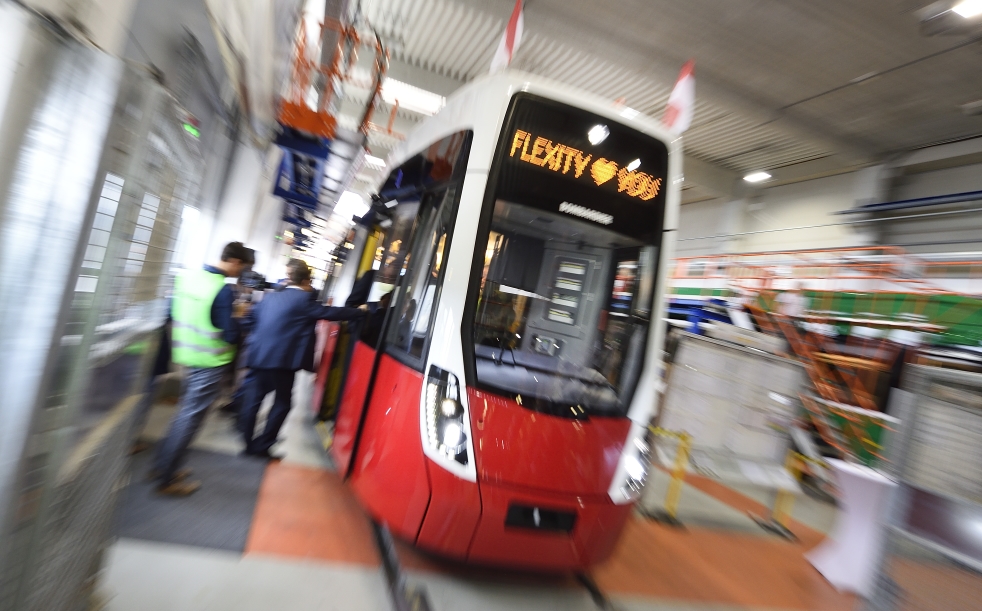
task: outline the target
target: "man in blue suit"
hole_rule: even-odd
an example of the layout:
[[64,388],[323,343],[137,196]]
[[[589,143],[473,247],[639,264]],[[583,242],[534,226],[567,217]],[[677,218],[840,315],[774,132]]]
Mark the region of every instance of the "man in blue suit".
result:
[[[245,454],[266,458],[278,458],[269,452],[290,409],[295,372],[301,369],[313,370],[315,326],[317,320],[351,320],[366,315],[367,308],[330,307],[319,304],[311,288],[311,270],[304,261],[292,259],[287,263],[288,285],[278,292],[267,294],[252,312],[253,327],[248,341],[247,364],[251,371],[251,379],[246,393],[240,424],[246,443]],[[270,392],[275,392],[275,399],[263,432],[255,436],[256,419],[263,399]]]

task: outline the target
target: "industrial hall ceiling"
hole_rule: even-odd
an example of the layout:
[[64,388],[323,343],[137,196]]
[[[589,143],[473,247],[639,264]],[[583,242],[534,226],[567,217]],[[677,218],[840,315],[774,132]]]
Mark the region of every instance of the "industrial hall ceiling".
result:
[[[982,90],[982,20],[951,19],[951,3],[895,0],[685,0],[526,0],[523,40],[512,67],[570,84],[659,118],[679,69],[687,59],[695,59],[697,101],[693,122],[683,139],[686,154],[723,175],[741,176],[752,171],[798,168],[797,174],[831,172],[879,161],[911,149],[982,135],[982,115],[975,114]],[[513,0],[361,0],[356,9],[380,34],[393,55],[393,74],[410,84],[446,95],[455,87],[487,73],[496,46],[514,4]],[[420,121],[424,115],[400,110],[401,123]],[[380,136],[373,141],[382,154],[390,143]]]

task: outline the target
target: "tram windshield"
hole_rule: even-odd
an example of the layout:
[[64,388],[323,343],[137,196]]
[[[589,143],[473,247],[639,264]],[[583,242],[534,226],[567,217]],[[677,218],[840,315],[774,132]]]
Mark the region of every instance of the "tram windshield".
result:
[[623,412],[640,374],[651,311],[651,297],[655,279],[656,247],[643,245],[636,240],[579,221],[509,202],[497,201],[487,245],[473,332],[476,372],[479,383],[516,397],[518,402],[543,411],[574,417],[589,413]]
[[[471,311],[474,374],[478,386],[511,398],[527,408],[563,417],[626,414],[642,371],[653,307],[664,202],[661,186],[667,170],[667,151],[662,143],[621,126],[602,124],[589,113],[533,97],[514,102],[504,136],[508,140],[498,153],[499,171],[487,237],[478,236],[485,255]],[[601,124],[609,142],[592,144],[589,131]],[[631,160],[644,159],[641,171]]]

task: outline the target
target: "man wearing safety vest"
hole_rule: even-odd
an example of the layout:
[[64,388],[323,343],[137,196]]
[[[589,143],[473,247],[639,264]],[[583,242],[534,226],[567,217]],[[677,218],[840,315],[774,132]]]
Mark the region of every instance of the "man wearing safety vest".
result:
[[220,263],[214,266],[206,265],[202,269],[185,271],[176,278],[171,310],[172,326],[172,361],[187,368],[183,391],[178,410],[171,423],[167,435],[159,443],[155,466],[149,477],[158,481],[158,493],[178,496],[188,496],[200,487],[200,482],[187,479],[191,471],[181,468],[189,445],[200,427],[208,408],[220,392],[224,372],[233,360],[240,331],[240,313],[234,311],[235,294],[232,285],[226,283],[226,278],[236,278],[254,262],[251,252],[240,242],[231,242],[224,247]]

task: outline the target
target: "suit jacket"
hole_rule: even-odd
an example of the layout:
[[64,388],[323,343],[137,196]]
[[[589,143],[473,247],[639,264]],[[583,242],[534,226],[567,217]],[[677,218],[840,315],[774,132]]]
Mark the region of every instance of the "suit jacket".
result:
[[249,368],[264,369],[312,370],[315,339],[315,325],[317,320],[351,320],[363,316],[362,312],[355,308],[332,307],[322,305],[316,301],[316,293],[289,288],[276,292],[267,294],[251,313],[252,330],[247,343],[247,364]]

